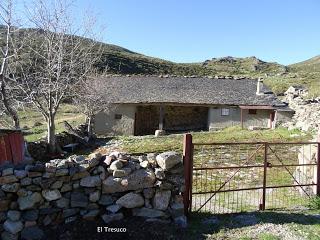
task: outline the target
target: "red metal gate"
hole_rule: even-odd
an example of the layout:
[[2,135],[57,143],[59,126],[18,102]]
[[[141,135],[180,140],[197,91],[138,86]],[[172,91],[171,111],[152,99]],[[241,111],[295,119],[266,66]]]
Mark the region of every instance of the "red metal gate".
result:
[[17,164],[23,161],[24,157],[24,140],[21,131],[15,130],[0,130],[0,164],[7,162],[12,162],[13,164]]
[[271,209],[298,208],[307,204],[309,198],[315,195],[320,195],[320,169],[319,164],[320,152],[320,143],[316,142],[250,142],[218,143],[193,143],[191,134],[186,134],[184,140],[184,158],[186,193],[184,194],[185,212],[196,211],[205,211],[215,213],[230,213]]

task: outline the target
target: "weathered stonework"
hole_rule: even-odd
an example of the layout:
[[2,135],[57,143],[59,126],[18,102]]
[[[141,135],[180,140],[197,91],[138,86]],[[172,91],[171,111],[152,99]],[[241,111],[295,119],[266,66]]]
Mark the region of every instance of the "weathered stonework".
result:
[[87,159],[81,156],[73,156],[68,159],[54,159],[47,163],[38,163],[15,168],[5,168],[0,171],[0,213],[6,217],[0,218],[1,236],[9,236],[17,238],[33,233],[43,237],[41,226],[48,226],[63,222],[67,223],[81,217],[86,220],[93,220],[100,217],[107,223],[121,219],[128,215],[150,218],[161,218],[174,220],[183,215],[182,193],[180,189],[184,189],[184,178],[181,171],[182,160],[180,155],[173,152],[161,154],[158,165],[155,154],[131,158],[128,154],[118,153],[112,153],[108,156],[101,156],[101,154],[92,154]]

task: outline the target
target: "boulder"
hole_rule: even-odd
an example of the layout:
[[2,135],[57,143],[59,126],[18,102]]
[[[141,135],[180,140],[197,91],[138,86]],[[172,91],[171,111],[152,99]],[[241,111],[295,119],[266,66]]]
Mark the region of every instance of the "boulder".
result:
[[124,218],[124,215],[121,213],[116,213],[114,214],[105,214],[101,216],[101,217],[106,224],[111,222],[114,221],[118,221]]
[[71,207],[80,207],[84,208],[87,207],[88,203],[88,198],[84,193],[78,192],[75,192],[71,193]]
[[113,200],[111,196],[106,194],[102,195],[99,201],[99,204],[102,205],[107,206],[113,204]]
[[170,152],[165,152],[161,154],[157,155],[156,160],[158,165],[164,170],[168,170],[172,168],[179,163],[182,162],[182,156],[179,154],[173,151],[168,151]]
[[40,193],[36,192],[35,192],[30,195],[23,197],[19,197],[17,201],[19,206],[19,209],[22,210],[32,209],[33,208],[43,200],[43,199]]
[[154,209],[151,209],[143,207],[144,208],[137,208],[132,211],[133,216],[136,216],[148,218],[156,218],[166,216],[166,214],[162,211]]
[[143,197],[139,194],[138,194],[131,192],[126,194],[117,200],[116,203],[117,204],[123,207],[128,208],[133,208],[140,207],[144,205],[144,201]]
[[122,207],[116,204],[112,205],[111,205],[107,207],[106,206],[106,210],[112,213],[114,213],[118,212],[121,208]]
[[90,192],[89,199],[91,202],[96,202],[100,199],[100,195],[101,195],[100,191],[95,191],[91,193]]
[[122,177],[128,176],[131,172],[131,168],[124,168],[122,169],[117,170],[119,169],[117,169],[113,171],[113,177],[117,178]]
[[13,210],[11,210],[7,212],[7,216],[9,220],[13,221],[17,221],[19,220],[21,216],[21,212]]
[[113,170],[117,170],[122,168],[123,166],[123,165],[122,161],[118,160],[117,160],[113,162],[112,162],[110,166],[110,169]]
[[161,168],[155,168],[155,175],[157,179],[163,180],[165,177],[165,173],[163,169]]
[[6,184],[13,183],[18,181],[18,178],[14,175],[10,175],[8,176],[4,176],[0,177],[0,185]]
[[32,227],[27,227],[22,230],[21,234],[21,238],[25,240],[41,240],[45,238],[45,235],[43,231],[37,226],[30,226]]
[[9,192],[13,193],[18,191],[20,187],[20,184],[18,183],[13,183],[11,184],[5,184],[1,186],[1,189],[5,192]]
[[171,195],[171,191],[170,190],[160,191],[162,190],[157,190],[155,195],[153,199],[153,206],[155,209],[162,210],[166,210],[168,207],[170,200]]
[[70,201],[68,198],[65,198],[63,197],[61,198],[55,202],[56,206],[59,208],[63,208],[64,209],[69,207]]
[[101,180],[99,176],[88,176],[86,177],[81,179],[80,184],[80,186],[87,187],[96,187],[101,185]]
[[111,176],[104,180],[102,185],[102,189],[104,193],[112,193],[121,192],[140,189],[153,187],[154,184],[156,179],[155,176],[154,172],[151,170],[144,169],[140,169],[135,171],[131,174],[121,179]]
[[153,188],[146,188],[144,189],[143,190],[143,194],[146,199],[150,199],[154,197],[155,191],[155,189]]
[[38,218],[39,214],[39,210],[33,209],[35,210],[31,210],[23,211],[22,215],[22,219],[25,221],[36,221]]
[[23,228],[23,223],[20,221],[16,221],[6,220],[3,225],[4,230],[12,234],[16,234],[22,230]]
[[12,168],[6,168],[2,170],[2,176],[4,176],[13,175],[14,171],[14,169]]
[[15,170],[14,173],[15,176],[19,179],[25,178],[27,175],[27,171],[23,170]]
[[19,235],[17,234],[12,234],[8,232],[5,231],[1,233],[1,239],[4,240],[18,240]]
[[48,201],[53,201],[61,198],[61,194],[59,190],[43,190],[42,192],[42,196]]

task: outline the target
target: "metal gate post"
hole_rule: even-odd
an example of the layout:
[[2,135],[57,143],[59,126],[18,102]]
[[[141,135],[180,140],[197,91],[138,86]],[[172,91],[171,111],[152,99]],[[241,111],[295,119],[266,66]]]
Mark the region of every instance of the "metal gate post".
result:
[[318,144],[317,142],[317,177],[316,194],[319,198],[320,196],[320,128],[319,128],[317,140]]
[[263,187],[262,198],[262,202],[260,203],[259,210],[263,211],[265,210],[266,198],[266,189],[267,175],[268,159],[267,155],[268,153],[268,142],[264,143],[264,162],[263,179]]
[[184,170],[185,186],[185,190],[183,194],[184,207],[184,211],[185,215],[189,215],[188,214],[191,209],[192,193],[192,171],[193,165],[192,161],[193,157],[192,158],[193,152],[192,135],[190,134],[185,134],[184,136],[183,149],[183,158]]

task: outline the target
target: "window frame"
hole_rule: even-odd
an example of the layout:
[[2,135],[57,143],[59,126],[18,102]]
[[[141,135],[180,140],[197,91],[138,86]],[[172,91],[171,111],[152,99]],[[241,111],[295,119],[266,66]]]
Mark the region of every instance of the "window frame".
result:
[[221,116],[230,116],[230,108],[221,108]]
[[257,109],[248,109],[248,114],[251,115],[256,115],[257,113]]

